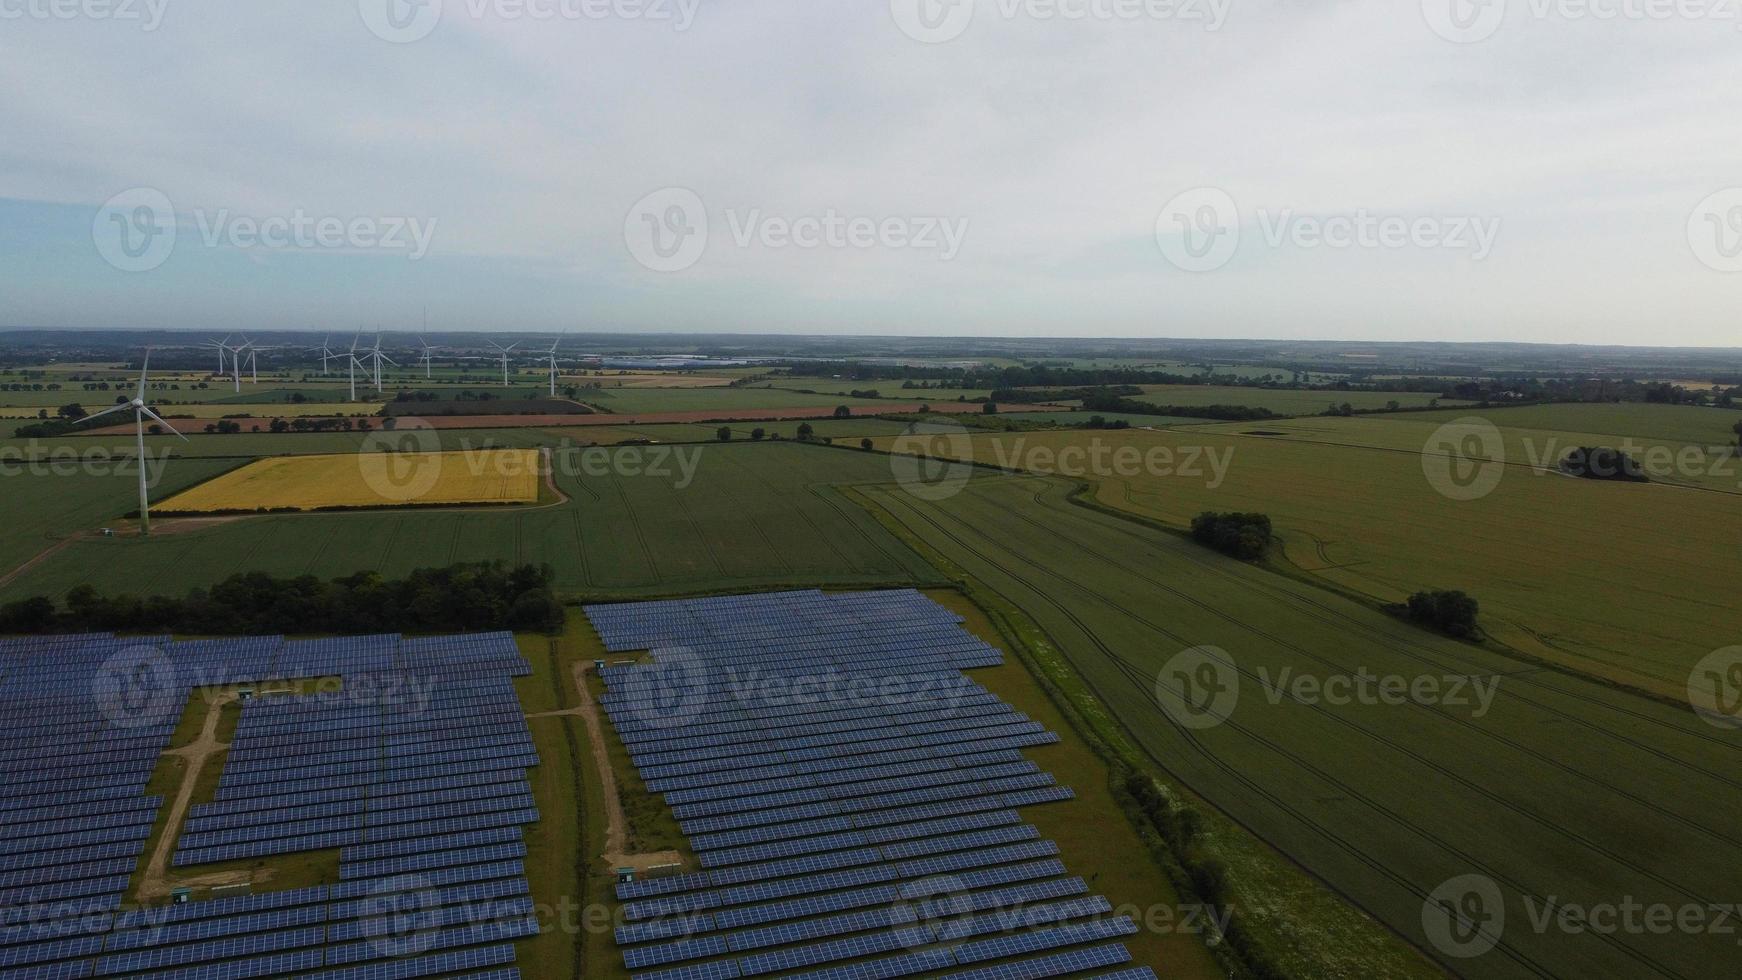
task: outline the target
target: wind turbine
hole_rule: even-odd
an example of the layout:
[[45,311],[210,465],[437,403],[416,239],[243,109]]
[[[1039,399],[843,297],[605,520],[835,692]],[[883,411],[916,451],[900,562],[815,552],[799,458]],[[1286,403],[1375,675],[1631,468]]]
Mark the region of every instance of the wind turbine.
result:
[[249,364],[251,372],[251,384],[258,384],[257,354],[262,351],[268,351],[276,349],[272,347],[265,347],[255,346],[250,343],[249,358]]
[[149,507],[144,437],[145,433],[144,418],[148,416],[165,429],[188,442],[187,438],[149,408],[144,400],[147,384],[147,374],[150,352],[147,347],[143,363],[138,389],[134,399],[81,419],[81,423],[120,411],[131,410],[135,414],[137,436],[139,483],[139,510],[142,536],[149,535]]
[[360,333],[354,340],[347,354],[349,365],[350,401],[355,403],[357,399],[356,390],[356,369],[361,365],[361,361],[356,357],[357,345],[360,340]]
[[421,335],[418,338],[423,351],[421,359],[426,369],[426,380],[431,379],[431,361],[433,349],[427,343]]
[[369,355],[373,362],[375,386],[378,392],[383,390],[381,367],[383,361],[398,366],[396,362],[382,352],[380,345],[380,335],[378,334],[375,341],[374,347],[370,350]]
[[252,343],[245,338],[243,344],[230,348],[235,392],[240,393],[240,378],[242,354]]
[[566,333],[566,330],[554,340],[548,352],[549,362],[549,374],[550,394],[551,398],[556,398],[556,392],[558,372],[556,356],[558,346]]
[[229,349],[227,345],[231,337],[227,336],[223,341],[209,341],[202,344],[202,346],[211,347],[216,349],[218,356],[218,367],[216,373],[217,376],[222,376],[224,372],[225,355]]
[[322,372],[323,376],[328,375],[328,363],[330,358],[338,356],[330,350],[330,333],[320,347],[308,348],[305,352],[319,352],[322,356]]
[[509,345],[508,347],[504,348],[492,341],[490,341],[491,346],[496,348],[500,353],[503,375],[503,386],[507,387],[509,383],[508,376],[508,367],[509,355],[518,345],[518,343]]

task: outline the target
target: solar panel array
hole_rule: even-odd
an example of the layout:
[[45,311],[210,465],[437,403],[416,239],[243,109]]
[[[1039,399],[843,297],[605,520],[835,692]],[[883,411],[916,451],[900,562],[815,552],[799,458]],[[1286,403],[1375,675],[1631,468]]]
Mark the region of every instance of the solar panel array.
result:
[[[297,641],[266,637],[186,642],[106,635],[0,640],[0,725],[0,980],[126,976],[193,980],[289,976],[344,980],[461,976],[479,980],[518,979],[512,942],[538,933],[526,877],[523,825],[539,819],[524,769],[539,763],[511,679],[531,673],[509,633],[408,639],[393,635]],[[144,909],[122,909],[122,900],[164,801],[142,793],[196,689],[309,678],[339,678],[311,693],[266,695],[243,704],[213,802],[191,807],[175,845],[175,870],[198,875],[200,864],[339,848],[338,883]]]
[[[587,614],[610,652],[649,651],[645,662],[606,665],[603,704],[648,789],[663,795],[697,855],[701,870],[620,884],[618,943],[634,980],[723,980],[774,975],[811,980],[865,980],[917,976],[988,980],[1077,976],[1132,962],[1121,940],[1138,929],[1059,862],[1057,848],[1019,815],[1021,808],[1070,799],[1073,794],[1023,756],[1021,749],[1056,742],[1058,737],[972,681],[963,670],[1002,663],[1002,654],[963,629],[960,618],[913,590],[841,594],[801,591],[748,596],[588,606]],[[1147,968],[1132,967],[1106,977],[1154,977]]]

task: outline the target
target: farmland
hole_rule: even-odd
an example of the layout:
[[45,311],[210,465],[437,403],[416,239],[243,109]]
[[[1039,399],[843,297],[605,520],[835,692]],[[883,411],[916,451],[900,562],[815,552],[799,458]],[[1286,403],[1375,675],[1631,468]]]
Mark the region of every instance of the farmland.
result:
[[725,415],[738,410],[833,407],[842,403],[844,397],[835,395],[808,395],[780,389],[750,388],[698,388],[684,389],[619,388],[581,390],[580,401],[614,414],[633,414],[659,412],[714,412]]
[[[1258,511],[1271,515],[1282,547],[1273,562],[1324,584],[1389,603],[1429,588],[1464,589],[1482,603],[1484,629],[1520,652],[1672,696],[1683,694],[1692,665],[1712,651],[1735,643],[1730,584],[1742,575],[1742,523],[1735,520],[1736,496],[1653,485],[1615,485],[1535,474],[1525,464],[1512,465],[1490,495],[1476,500],[1455,500],[1440,494],[1424,475],[1422,443],[1409,448],[1362,444],[1347,432],[1399,439],[1417,423],[1372,419],[1313,419],[1282,427],[1309,426],[1315,441],[1247,435],[1250,426],[1216,425],[1153,431],[1028,433],[1019,435],[974,435],[968,444],[981,462],[1031,464],[1037,451],[1048,462],[1069,446],[1168,452],[1176,465],[1166,472],[1067,474],[1093,479],[1096,501],[1181,528],[1204,509]],[[1186,472],[1188,457],[1199,461],[1195,472]],[[1226,461],[1220,476],[1210,463]]]
[[1173,405],[1197,407],[1224,405],[1263,408],[1280,415],[1314,415],[1323,413],[1333,405],[1349,404],[1356,410],[1383,410],[1393,401],[1404,407],[1424,407],[1437,402],[1443,405],[1456,405],[1460,402],[1442,399],[1434,393],[1351,390],[1321,390],[1275,389],[1202,385],[1143,385],[1143,394],[1130,397],[1135,400],[1157,405]]
[[[77,540],[0,591],[0,600],[36,594],[58,595],[82,581],[115,590],[179,594],[239,571],[334,577],[370,568],[388,576],[464,560],[551,563],[562,591],[587,596],[644,596],[716,589],[791,585],[923,584],[939,580],[936,572],[860,509],[845,502],[832,484],[888,480],[888,462],[880,456],[783,444],[561,450],[555,453],[557,487],[570,499],[560,506],[515,511],[327,513],[252,517],[152,539]],[[74,486],[82,477],[29,476],[26,492],[46,499],[69,493],[89,499],[87,506],[68,514],[89,523],[100,518],[102,501],[112,502],[112,515],[128,508],[128,495]],[[177,461],[167,472],[194,479],[196,464]],[[234,463],[211,462],[206,474]]]
[[157,508],[163,514],[230,513],[252,511],[328,510],[367,507],[534,503],[539,498],[540,458],[535,450],[490,450],[473,452],[425,453],[408,455],[381,453],[284,457],[258,461],[172,497]]
[[[1433,637],[1345,598],[1208,553],[1176,536],[1067,503],[1066,480],[992,477],[975,481],[954,499],[931,505],[884,487],[860,491],[897,525],[1034,619],[1161,768],[1425,950],[1421,910],[1429,890],[1456,875],[1483,873],[1502,885],[1508,913],[1523,921],[1530,903],[1599,904],[1616,896],[1677,906],[1728,893],[1737,847],[1722,816],[1742,804],[1742,785],[1732,778],[1742,739],[1710,728],[1689,713],[1554,672],[1535,672],[1499,653]],[[1515,927],[1482,960],[1455,965],[1488,976],[1711,975],[1734,954],[1722,936],[1546,935]],[[1286,671],[1336,676],[1460,677],[1489,684],[1491,703],[1384,706],[1301,697],[1276,680]],[[1190,728],[1171,722],[1155,699],[1173,655],[1204,644],[1226,649],[1237,665],[1238,700],[1224,724]]]

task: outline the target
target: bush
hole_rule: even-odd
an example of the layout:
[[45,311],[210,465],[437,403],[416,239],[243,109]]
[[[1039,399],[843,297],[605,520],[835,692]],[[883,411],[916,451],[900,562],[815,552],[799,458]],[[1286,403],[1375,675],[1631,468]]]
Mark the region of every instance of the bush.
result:
[[1478,633],[1477,618],[1479,610],[1478,601],[1461,591],[1422,591],[1409,596],[1406,615],[1413,621],[1451,636],[1461,638],[1474,638]]
[[1204,512],[1193,519],[1191,530],[1192,537],[1200,543],[1233,557],[1243,560],[1253,560],[1262,556],[1272,535],[1272,525],[1267,515],[1256,513],[1232,513]]
[[[844,405],[840,405],[834,411],[834,418],[850,418],[852,415],[851,407]],[[859,395],[855,391],[854,395]]]
[[730,427],[726,426],[721,426],[716,433],[717,440],[721,442],[731,442],[732,434]]
[[765,429],[758,427],[752,430],[750,435],[751,441],[760,441],[764,439],[766,435]]
[[997,404],[993,402],[986,402],[982,408],[983,415],[997,415],[999,410]]
[[1560,464],[1561,471],[1585,479],[1635,482],[1650,482],[1639,463],[1622,451],[1606,447],[1580,447],[1570,451]]
[[869,451],[873,449],[874,444],[872,439],[868,437],[860,439],[860,447],[862,450]]
[[814,438],[815,432],[814,428],[810,423],[806,422],[799,425],[796,431],[796,438],[801,441],[808,441]]

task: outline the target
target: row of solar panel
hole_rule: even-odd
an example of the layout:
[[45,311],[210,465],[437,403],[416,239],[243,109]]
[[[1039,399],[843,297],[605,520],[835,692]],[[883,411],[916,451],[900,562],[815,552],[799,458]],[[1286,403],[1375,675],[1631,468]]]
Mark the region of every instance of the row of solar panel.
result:
[[538,810],[529,807],[521,810],[482,811],[461,816],[372,828],[367,831],[353,830],[290,838],[282,838],[193,850],[178,850],[173,863],[181,867],[284,854],[463,832],[538,822]]
[[[359,815],[425,805],[432,797],[427,789],[406,793],[378,794],[367,797],[357,796],[349,800],[272,810],[251,810],[230,812],[220,808],[207,809],[200,816],[189,819],[183,827],[183,834],[202,834],[267,824],[283,826],[311,820]],[[468,786],[453,786],[451,780],[442,786],[439,798],[448,802],[490,798],[526,791],[524,780],[514,769],[500,772],[501,779]]]

